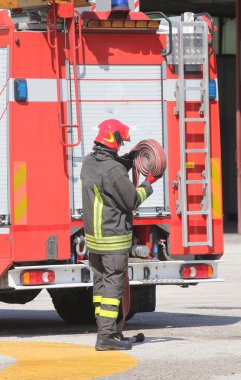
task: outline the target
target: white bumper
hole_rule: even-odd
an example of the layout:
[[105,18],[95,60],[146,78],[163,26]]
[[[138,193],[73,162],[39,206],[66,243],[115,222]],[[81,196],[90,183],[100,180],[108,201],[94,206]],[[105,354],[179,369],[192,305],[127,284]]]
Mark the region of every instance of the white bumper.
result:
[[[191,284],[195,284],[205,282],[213,282],[224,281],[218,277],[218,264],[222,262],[220,260],[212,261],[208,260],[196,261],[167,261],[163,262],[151,260],[141,260],[138,262],[129,262],[128,267],[129,280],[131,285],[155,284],[158,285],[177,285],[181,286]],[[8,272],[8,287],[18,290],[23,289],[61,288],[72,287],[86,287],[93,286],[93,273],[87,261],[81,264],[56,265],[34,266],[16,267]],[[28,271],[31,270],[50,270],[55,272],[55,279],[52,284],[36,285],[28,285],[23,286],[21,282],[21,275],[24,271]],[[199,279],[185,279],[181,278],[180,271],[182,264],[208,264],[213,266],[213,274],[211,278]]]

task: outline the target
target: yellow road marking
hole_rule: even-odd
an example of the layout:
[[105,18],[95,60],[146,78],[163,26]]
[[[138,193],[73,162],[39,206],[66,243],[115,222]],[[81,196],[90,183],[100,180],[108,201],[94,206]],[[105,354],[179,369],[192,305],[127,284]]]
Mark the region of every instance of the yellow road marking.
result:
[[82,346],[78,345],[57,343],[29,342],[0,342],[0,354],[16,359],[18,361],[0,372],[0,378],[6,380],[17,380],[21,379],[26,380],[86,380],[118,373],[132,368],[136,366],[138,362],[135,358],[128,354],[122,352],[114,351],[97,352],[93,347]]

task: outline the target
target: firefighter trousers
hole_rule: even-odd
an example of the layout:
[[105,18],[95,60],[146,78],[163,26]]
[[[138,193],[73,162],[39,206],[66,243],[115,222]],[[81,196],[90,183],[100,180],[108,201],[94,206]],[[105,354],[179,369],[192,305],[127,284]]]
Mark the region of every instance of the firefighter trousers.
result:
[[102,338],[117,333],[117,325],[116,321],[118,316],[120,302],[123,294],[125,274],[128,262],[128,252],[119,254],[97,254],[90,251],[89,258],[90,264],[92,268],[94,277],[93,282],[93,301],[95,308],[95,313],[98,329],[98,334],[97,338]]

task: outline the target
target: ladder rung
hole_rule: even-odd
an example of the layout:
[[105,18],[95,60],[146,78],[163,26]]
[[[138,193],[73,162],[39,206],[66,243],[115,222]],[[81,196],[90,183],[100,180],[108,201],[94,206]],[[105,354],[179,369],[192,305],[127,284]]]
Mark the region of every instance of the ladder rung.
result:
[[201,117],[199,118],[184,118],[184,121],[187,122],[205,122],[208,120],[205,118]]
[[78,128],[78,125],[76,124],[61,124],[61,127],[64,128]]
[[209,211],[187,211],[187,215],[208,215],[209,213]]
[[[199,91],[202,89],[199,87],[184,87],[185,92],[186,91],[190,90],[191,91]],[[202,90],[203,92],[203,89]]]
[[185,149],[185,153],[207,153],[207,149],[206,148],[204,149]]
[[187,245],[190,246],[204,246],[208,245],[209,247],[210,243],[211,242],[207,241],[205,242],[187,242]]
[[206,180],[188,180],[187,179],[186,184],[206,184],[209,182]]
[[189,55],[185,54],[184,53],[183,58],[189,59],[193,59],[198,58],[200,61],[200,59],[204,59],[206,57],[203,55]]

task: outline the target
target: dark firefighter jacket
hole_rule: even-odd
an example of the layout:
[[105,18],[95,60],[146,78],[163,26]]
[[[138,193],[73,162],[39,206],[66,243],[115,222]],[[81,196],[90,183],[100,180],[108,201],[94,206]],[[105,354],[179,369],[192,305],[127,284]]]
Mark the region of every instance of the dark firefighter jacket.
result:
[[113,150],[100,146],[94,146],[93,152],[86,157],[83,163],[81,174],[82,186],[83,217],[87,247],[91,252],[98,253],[119,253],[129,251],[132,245],[132,211],[136,208],[152,194],[153,190],[149,182],[145,181],[136,189],[130,180],[125,166],[120,162],[118,162],[119,156]]

